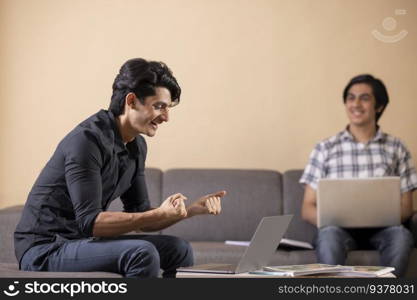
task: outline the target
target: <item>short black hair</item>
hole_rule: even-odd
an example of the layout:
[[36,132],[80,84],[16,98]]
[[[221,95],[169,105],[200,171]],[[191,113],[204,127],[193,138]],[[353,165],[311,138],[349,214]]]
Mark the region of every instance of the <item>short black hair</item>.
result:
[[178,103],[180,102],[181,89],[176,79],[173,75],[171,70],[162,62],[152,61],[148,61],[142,58],[134,58],[125,62],[120,69],[119,73],[116,77],[112,86],[113,91],[109,108],[110,111],[116,116],[123,114],[126,94],[133,92],[143,105],[146,97],[156,95],[155,88],[160,87],[166,87],[170,92],[172,101]]
[[368,84],[372,88],[374,96],[376,100],[376,109],[382,108],[381,112],[376,112],[376,124],[382,115],[385,109],[389,102],[389,97],[386,88],[384,84],[380,79],[376,78],[369,74],[362,74],[352,78],[345,88],[343,92],[343,99],[345,104],[349,90],[352,86],[356,84],[363,83]]

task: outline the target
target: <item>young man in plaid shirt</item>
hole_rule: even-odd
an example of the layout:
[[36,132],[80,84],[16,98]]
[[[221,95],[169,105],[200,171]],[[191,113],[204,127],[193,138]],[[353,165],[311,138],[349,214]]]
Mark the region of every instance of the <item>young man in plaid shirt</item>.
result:
[[[405,146],[399,139],[382,132],[377,123],[389,101],[388,95],[384,83],[370,75],[360,75],[353,78],[346,87],[343,94],[344,103],[349,122],[347,128],[336,135],[318,143],[311,153],[309,161],[300,180],[305,186],[302,214],[303,219],[314,225],[317,225],[316,191],[319,178],[359,178],[389,176],[400,176],[401,188],[401,219],[404,223],[412,214],[412,193],[417,187],[417,175],[409,152]],[[395,275],[401,276],[405,273],[409,256],[414,244],[413,238],[408,229],[401,225],[382,228],[347,229],[335,226],[327,226],[319,229],[314,241],[318,262],[323,263],[344,265],[348,251],[360,248],[374,248],[379,251],[381,265],[395,267]]]

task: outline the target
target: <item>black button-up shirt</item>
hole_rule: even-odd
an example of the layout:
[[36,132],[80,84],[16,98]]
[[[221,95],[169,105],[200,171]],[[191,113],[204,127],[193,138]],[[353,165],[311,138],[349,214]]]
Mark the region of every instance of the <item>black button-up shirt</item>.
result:
[[62,241],[70,239],[78,239],[91,237],[95,220],[98,214],[107,209],[111,201],[120,196],[124,206],[124,210],[128,212],[142,212],[150,209],[150,205],[144,177],[144,165],[147,149],[145,140],[142,136],[138,136],[132,141],[124,145],[116,124],[114,115],[110,112],[101,110],[77,126],[61,141],[52,157],[41,172],[30,192],[19,223],[14,234],[15,242],[15,253],[19,263],[25,251],[36,244],[51,243],[58,247]]

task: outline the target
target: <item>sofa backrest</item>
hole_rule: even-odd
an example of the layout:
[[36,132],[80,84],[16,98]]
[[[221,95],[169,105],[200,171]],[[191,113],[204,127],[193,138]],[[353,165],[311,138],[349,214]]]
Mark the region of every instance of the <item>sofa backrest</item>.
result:
[[262,217],[267,216],[282,214],[282,175],[278,172],[267,170],[242,170],[220,169],[173,169],[166,171],[163,175],[163,187],[162,198],[166,199],[169,195],[180,192],[188,198],[186,205],[190,204],[201,196],[222,190],[226,190],[227,194],[222,201],[222,212],[219,216],[204,215],[184,220],[162,231],[163,234],[175,235],[191,241],[214,241],[237,240],[250,240],[256,228]]
[[301,210],[304,192],[304,187],[298,182],[302,174],[303,170],[288,170],[283,175],[283,214],[293,214],[294,216],[285,235],[285,237],[296,240],[305,241],[311,243],[317,230],[316,227],[302,220],[301,215]]
[[[146,183],[151,204],[152,207],[159,207],[161,203],[162,195],[161,197],[162,185],[162,172],[160,169],[152,168],[146,168],[145,173]],[[110,205],[108,209],[110,211],[123,211],[123,205],[119,197],[118,199],[113,200]]]

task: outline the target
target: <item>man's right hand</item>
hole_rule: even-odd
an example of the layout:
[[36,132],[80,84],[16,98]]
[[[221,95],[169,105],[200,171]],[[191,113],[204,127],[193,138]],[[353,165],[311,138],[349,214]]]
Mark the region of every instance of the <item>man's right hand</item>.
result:
[[173,219],[173,220],[186,218],[187,214],[187,210],[186,210],[184,202],[184,201],[188,199],[183,195],[181,193],[177,193],[168,197],[161,205],[159,208],[169,219]]

